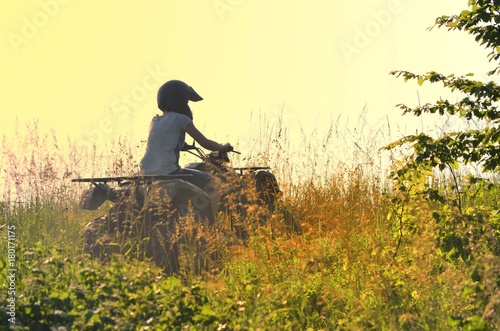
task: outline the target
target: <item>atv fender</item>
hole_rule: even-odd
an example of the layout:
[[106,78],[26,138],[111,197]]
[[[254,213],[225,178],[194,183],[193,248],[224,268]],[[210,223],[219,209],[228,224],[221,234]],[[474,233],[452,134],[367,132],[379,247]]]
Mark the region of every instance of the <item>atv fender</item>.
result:
[[98,183],[92,188],[85,192],[82,197],[81,204],[82,209],[87,210],[96,210],[107,200],[109,195],[110,189],[108,185],[104,183]]
[[145,191],[145,205],[153,205],[158,206],[167,204],[176,209],[182,214],[187,214],[189,207],[191,207],[206,217],[209,217],[212,221],[214,216],[212,212],[211,201],[207,193],[193,184],[181,179],[175,179],[171,180],[157,180],[150,184]]

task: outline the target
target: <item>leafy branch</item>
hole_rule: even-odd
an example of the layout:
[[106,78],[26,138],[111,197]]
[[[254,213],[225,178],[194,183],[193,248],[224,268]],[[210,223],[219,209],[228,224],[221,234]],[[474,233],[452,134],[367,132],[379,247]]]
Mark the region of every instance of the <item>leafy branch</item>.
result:
[[[464,244],[469,241],[463,233],[449,230],[466,220],[474,220],[481,210],[473,206],[464,206],[467,195],[472,191],[459,181],[458,171],[462,165],[473,165],[478,167],[481,173],[500,171],[500,113],[498,109],[500,98],[500,86],[493,81],[485,82],[473,79],[473,74],[457,76],[453,74],[444,75],[434,71],[418,74],[403,70],[394,70],[390,74],[407,82],[413,80],[421,87],[424,83],[441,84],[446,89],[459,95],[455,103],[445,99],[439,99],[434,102],[412,107],[402,104],[396,105],[403,113],[418,116],[425,114],[436,114],[442,116],[452,116],[456,118],[477,123],[477,127],[450,132],[437,137],[424,133],[406,136],[385,146],[386,151],[396,148],[409,148],[410,154],[396,164],[391,174],[397,191],[396,199],[400,208],[391,213],[399,222],[399,237],[396,250],[396,255],[402,242],[403,227],[412,228],[411,211],[403,210],[410,198],[419,201],[423,198],[437,208],[433,216],[439,224],[441,242],[445,251],[452,252],[461,252],[463,256],[467,256]],[[487,57],[490,62],[495,62],[497,66],[486,74],[490,76],[500,73],[500,0],[469,0],[467,9],[456,15],[437,17],[434,26],[467,32],[475,37],[475,41],[489,50]],[[442,171],[449,170],[451,177],[445,185],[434,185],[436,170]],[[493,209],[490,215],[496,215],[500,211]],[[471,178],[469,184],[473,185],[475,178]]]

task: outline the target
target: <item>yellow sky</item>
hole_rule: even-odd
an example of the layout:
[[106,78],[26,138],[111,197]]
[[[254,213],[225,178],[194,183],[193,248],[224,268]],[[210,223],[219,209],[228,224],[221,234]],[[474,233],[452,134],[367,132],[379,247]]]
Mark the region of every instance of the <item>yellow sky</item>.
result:
[[[0,13],[1,49],[1,73],[0,124],[5,135],[12,134],[16,115],[23,122],[37,117],[42,127],[52,128],[59,134],[75,139],[93,139],[98,143],[115,134],[133,135],[135,139],[145,139],[150,118],[157,112],[155,101],[157,88],[168,79],[181,79],[194,87],[205,100],[192,106],[197,126],[213,139],[237,141],[240,135],[248,135],[250,113],[265,112],[273,122],[283,107],[291,134],[328,125],[325,121],[331,116],[355,117],[366,103],[369,109],[369,120],[375,122],[389,115],[397,124],[415,120],[411,118],[400,119],[395,104],[402,102],[415,104],[417,87],[388,76],[389,70],[406,69],[421,72],[436,70],[446,73],[483,73],[489,68],[483,50],[468,36],[443,30],[425,31],[438,15],[455,13],[465,8],[467,1],[447,0],[321,0],[311,1],[269,0],[154,0],[141,1],[121,0],[41,0],[9,2]],[[433,98],[436,92],[420,88],[420,98]]]

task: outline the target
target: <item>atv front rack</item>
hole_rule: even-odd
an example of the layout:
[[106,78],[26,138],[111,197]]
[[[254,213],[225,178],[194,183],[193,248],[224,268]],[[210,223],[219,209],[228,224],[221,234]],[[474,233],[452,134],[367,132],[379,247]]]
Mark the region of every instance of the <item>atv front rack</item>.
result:
[[91,178],[80,178],[72,179],[72,182],[83,182],[98,183],[117,182],[119,183],[123,181],[138,181],[149,182],[157,180],[183,179],[190,178],[193,176],[190,174],[173,174],[171,175],[151,175],[139,176],[117,177],[113,177]]

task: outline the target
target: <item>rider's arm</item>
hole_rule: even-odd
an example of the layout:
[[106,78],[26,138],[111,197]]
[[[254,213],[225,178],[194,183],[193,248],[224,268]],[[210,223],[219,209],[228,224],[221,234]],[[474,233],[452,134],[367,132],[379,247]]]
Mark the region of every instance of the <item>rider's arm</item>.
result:
[[194,122],[190,122],[186,127],[185,130],[190,136],[204,148],[210,150],[214,151],[218,151],[225,150],[226,149],[225,145],[220,144],[214,141],[207,138],[197,129],[193,123]]

